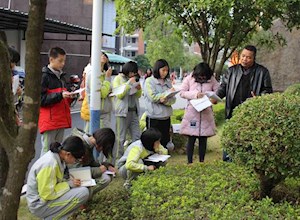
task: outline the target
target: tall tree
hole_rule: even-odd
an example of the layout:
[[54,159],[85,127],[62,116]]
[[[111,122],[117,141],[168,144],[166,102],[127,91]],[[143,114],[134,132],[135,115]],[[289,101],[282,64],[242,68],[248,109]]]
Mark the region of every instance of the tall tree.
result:
[[0,196],[0,219],[7,220],[17,219],[17,214],[20,198],[20,194],[29,162],[34,157],[34,145],[36,136],[40,102],[41,79],[40,66],[40,53],[43,36],[43,26],[45,18],[45,13],[47,0],[30,0],[29,19],[26,34],[26,55],[25,59],[26,71],[25,91],[23,113],[23,125],[18,129],[16,125],[11,89],[11,72],[9,66],[9,62],[6,42],[0,39],[0,55],[1,59],[0,70],[0,94],[2,94],[2,100],[0,103],[0,148],[5,151],[8,159],[8,171],[3,190]]
[[149,60],[152,66],[158,59],[166,59],[169,64],[170,68],[178,67],[183,64],[184,54],[183,38],[181,32],[177,33],[178,29],[175,25],[169,22],[166,15],[161,15],[152,20],[146,28],[145,27],[144,35],[147,45],[146,49],[147,51],[146,55]]
[[148,59],[145,55],[139,55],[137,56],[136,56],[134,60],[137,62],[138,68],[144,72],[149,68],[151,68],[151,66]]
[[[169,20],[176,24],[180,28],[187,33],[189,37],[200,45],[202,57],[203,61],[207,62],[214,71],[220,73],[225,62],[231,55],[234,50],[249,40],[253,34],[261,27],[267,30],[271,27],[272,21],[276,18],[280,18],[288,22],[285,23],[291,27],[299,24],[299,8],[295,9],[294,7],[299,5],[300,0],[279,0],[275,1],[257,0],[193,0],[189,1],[183,0],[116,0],[117,12],[117,20],[120,26],[128,32],[132,31],[138,28],[144,28],[154,19],[163,14],[169,15]],[[220,59],[220,64],[216,67],[217,59]]]

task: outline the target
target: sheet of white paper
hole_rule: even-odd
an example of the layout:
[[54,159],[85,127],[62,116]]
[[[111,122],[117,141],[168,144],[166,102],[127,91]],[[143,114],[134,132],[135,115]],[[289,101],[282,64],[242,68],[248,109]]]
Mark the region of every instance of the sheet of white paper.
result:
[[202,98],[198,99],[190,100],[190,102],[195,109],[199,112],[200,112],[205,109],[211,106],[212,106],[212,104],[207,96],[206,95]]
[[69,93],[73,94],[78,94],[85,90],[85,88],[82,88],[78,89]]
[[146,161],[157,162],[161,162],[159,161],[165,162],[168,158],[172,157],[169,155],[154,154],[150,156],[146,159],[144,160]]
[[27,191],[27,184],[26,184],[24,185],[23,186],[21,191],[21,195],[25,194]]
[[170,99],[171,98],[175,96],[176,94],[180,92],[180,90],[176,90],[178,91],[169,92],[169,90],[166,94],[166,98]]
[[17,90],[19,86],[19,77],[20,76],[17,75],[13,76],[13,81],[12,85],[13,95],[16,95]]
[[85,180],[81,181],[81,186],[88,187],[92,186],[96,186],[96,182],[95,179],[91,179],[89,180]]
[[83,167],[79,168],[69,169],[70,176],[75,179],[80,179],[81,181],[81,186],[95,186],[96,184],[95,180],[93,179],[92,178],[91,173],[91,169],[88,165],[87,167]]
[[121,94],[125,91],[126,85],[124,84],[122,85],[112,89],[112,93],[108,96],[115,96]]
[[179,133],[181,128],[181,124],[172,124],[173,129],[173,133]]
[[139,83],[140,82],[135,82],[137,83],[134,83],[131,87],[129,94],[130,95],[135,94],[137,92],[137,88],[136,87]]
[[222,102],[222,99],[218,96],[217,96],[215,92],[209,91],[205,92],[205,94],[209,97],[207,98],[212,98],[218,101],[218,102]]
[[114,176],[116,175],[115,172],[113,172],[108,170],[103,173]]

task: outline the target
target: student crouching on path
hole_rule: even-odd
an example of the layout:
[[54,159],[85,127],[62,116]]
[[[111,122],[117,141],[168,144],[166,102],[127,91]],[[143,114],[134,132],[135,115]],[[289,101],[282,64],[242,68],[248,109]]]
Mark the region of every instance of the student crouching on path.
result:
[[56,142],[60,143],[63,141],[64,133],[65,128],[71,128],[71,119],[70,106],[72,99],[76,96],[67,91],[66,84],[65,75],[62,70],[65,64],[66,58],[66,53],[63,49],[58,47],[50,48],[49,57],[49,65],[42,68],[42,78],[41,103],[39,119],[39,128],[41,135],[42,148],[41,152],[41,156],[46,153],[49,149],[49,144]]
[[120,159],[118,163],[119,174],[126,180],[124,184],[124,188],[130,188],[132,180],[142,173],[150,171],[157,169],[154,165],[149,165],[151,166],[144,165],[143,159],[144,159],[155,152],[156,153],[166,155],[168,154],[168,150],[166,149],[160,144],[161,134],[156,128],[150,128],[142,133],[140,140],[136,141],[129,145],[124,154]]
[[77,210],[79,206],[85,203],[89,197],[89,190],[85,187],[80,187],[80,180],[76,179],[70,180],[64,180],[64,172],[67,164],[74,164],[84,155],[85,151],[82,140],[78,137],[68,137],[62,144],[55,142],[50,145],[50,150],[35,162],[29,172],[27,183],[27,190],[26,197],[29,209],[33,214],[40,218],[47,219],[66,219],[73,212]]
[[139,99],[142,93],[141,86],[139,82],[138,72],[138,68],[137,63],[131,61],[124,64],[122,68],[122,73],[115,77],[113,84],[113,89],[125,85],[124,90],[119,94],[114,97],[114,112],[116,119],[116,127],[115,131],[116,137],[116,143],[113,150],[113,163],[116,163],[119,158],[123,155],[124,151],[124,144],[126,136],[127,131],[129,131],[133,142],[140,138],[139,119],[139,114],[138,116],[139,108]]
[[173,111],[171,105],[175,103],[176,99],[175,97],[169,98],[171,99],[166,98],[167,93],[171,91],[175,91],[171,84],[169,72],[169,66],[166,60],[160,58],[155,64],[153,70],[153,76],[147,78],[145,83],[144,92],[146,111],[147,116],[146,120],[146,124],[147,128],[153,127],[157,129],[161,132],[162,136],[161,140],[161,144],[166,148],[170,140],[170,132],[171,122],[170,118]]
[[[188,102],[186,107],[184,116],[181,123],[181,128],[180,133],[188,136],[187,151],[188,164],[193,162],[193,156],[195,140],[198,138],[199,142],[199,161],[204,162],[205,155],[207,146],[207,137],[215,135],[215,124],[213,112],[212,107],[209,107],[200,112],[199,112]],[[215,92],[218,90],[219,84],[213,76],[213,72],[207,63],[200,63],[195,66],[193,72],[183,80],[182,87],[180,94],[181,97],[189,100],[201,98],[209,91]]]
[[[73,128],[71,135],[76,136],[81,138],[85,147],[85,153],[80,163],[77,163],[69,165],[68,166],[69,169],[87,166],[91,167],[92,178],[96,180],[96,186],[89,188],[90,192],[90,199],[98,192],[107,187],[112,180],[112,176],[105,173],[108,170],[115,173],[116,171],[113,165],[107,162],[106,163],[106,159],[112,156],[112,151],[115,141],[115,135],[112,129],[108,128],[102,128],[97,130],[91,135],[77,128]],[[94,160],[93,153],[94,147],[99,153],[103,153],[104,157],[99,158],[99,160]]]

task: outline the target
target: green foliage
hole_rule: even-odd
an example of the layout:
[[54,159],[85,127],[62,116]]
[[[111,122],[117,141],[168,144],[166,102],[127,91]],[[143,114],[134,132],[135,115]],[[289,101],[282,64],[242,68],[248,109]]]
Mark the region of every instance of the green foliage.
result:
[[77,213],[77,215],[74,215],[72,219],[85,220],[91,220],[89,219],[97,220],[101,220],[105,219],[106,220],[121,219],[128,220],[132,219],[131,208],[131,203],[128,202],[130,195],[128,191],[124,189],[122,185],[123,181],[118,181],[114,180],[109,186],[109,187],[98,193],[94,196],[92,201],[87,204],[88,210],[85,212]]
[[225,103],[219,103],[215,105],[213,105],[213,109],[215,121],[217,127],[219,127],[223,125],[225,121]]
[[300,96],[300,83],[296,83],[298,84],[294,84],[288,87],[285,91],[286,94],[294,94],[298,96]]
[[132,212],[135,219],[250,219],[291,219],[296,218],[299,213],[300,208],[296,206],[294,207],[286,203],[274,205],[270,199],[265,199],[261,201],[254,201],[253,198],[256,194],[259,188],[255,176],[245,169],[232,163],[227,163],[219,162],[211,164],[196,164],[192,166],[184,165],[178,165],[174,167],[166,167],[139,177],[133,184],[130,200],[132,204]]
[[178,67],[184,63],[184,49],[183,45],[182,36],[175,31],[177,27],[168,21],[167,16],[158,16],[157,18],[152,20],[149,24],[145,30],[144,34],[147,45],[147,51],[146,55],[152,66],[159,59],[166,59],[169,64],[170,68]]
[[148,59],[145,55],[139,55],[135,57],[135,61],[137,61],[138,67],[138,68],[144,72],[147,72],[145,71],[149,68],[151,68],[151,67],[150,63]]
[[201,56],[199,55],[189,53],[185,53],[184,56],[184,61],[182,65],[181,66],[185,72],[191,72],[195,66],[201,62],[202,62]]
[[[292,27],[299,24],[299,0],[281,0],[273,1],[259,0],[254,2],[246,0],[200,0],[196,1],[176,0],[116,0],[117,16],[117,20],[120,28],[123,27],[127,31],[133,31],[139,28],[146,28],[153,20],[162,15],[166,15],[166,24],[173,23],[184,33],[187,39],[191,38],[201,46],[201,54],[204,61],[209,63],[212,69],[219,73],[222,69],[225,62],[236,48],[242,45],[250,39],[254,33],[258,31],[258,26],[266,30],[270,29],[271,25],[275,18],[280,18],[285,20],[288,27]],[[218,69],[216,66],[218,55],[222,56]],[[161,28],[158,26],[150,31]]]
[[221,141],[223,148],[226,150],[236,163],[244,165],[249,168],[254,169],[256,172],[270,180],[275,180],[274,184],[288,176],[299,176],[300,172],[300,128],[299,124],[300,106],[300,97],[290,95],[278,94],[272,94],[250,99],[239,106],[235,110],[232,118],[225,124]]
[[[223,124],[225,121],[225,103],[219,103],[215,105],[213,105],[213,109],[215,121],[216,125],[219,126],[223,125]],[[175,109],[177,110],[173,110],[173,114],[171,117],[171,123],[174,124],[180,124],[182,120],[184,114],[184,110],[182,109]]]

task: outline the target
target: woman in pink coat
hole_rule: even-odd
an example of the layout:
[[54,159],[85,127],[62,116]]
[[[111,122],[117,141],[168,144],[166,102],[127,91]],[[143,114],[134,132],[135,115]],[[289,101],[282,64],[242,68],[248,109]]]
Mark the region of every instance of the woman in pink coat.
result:
[[[197,137],[199,140],[199,161],[204,163],[204,159],[206,151],[207,141],[207,137],[215,135],[215,124],[213,112],[212,107],[209,107],[200,112],[199,112],[193,107],[189,101],[188,102],[183,119],[181,124],[181,128],[180,133],[188,136],[187,151],[188,163],[192,163],[193,159],[194,145]],[[193,71],[190,75],[185,78],[183,82],[182,87],[180,94],[181,97],[189,100],[201,98],[206,94],[204,93],[210,91],[216,92],[219,86],[219,84],[213,76],[213,72],[207,63],[200,63],[195,66]]]

